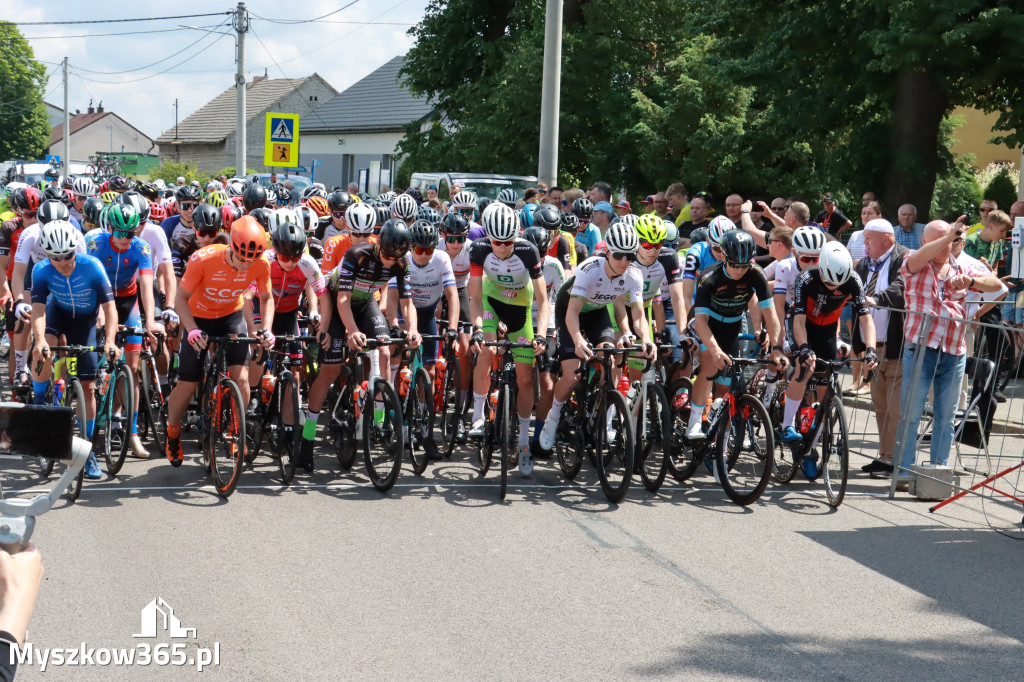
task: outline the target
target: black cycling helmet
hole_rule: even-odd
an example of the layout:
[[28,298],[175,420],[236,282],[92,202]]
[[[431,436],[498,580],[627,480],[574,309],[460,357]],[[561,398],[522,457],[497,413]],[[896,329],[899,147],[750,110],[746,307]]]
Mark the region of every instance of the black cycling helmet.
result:
[[572,213],[568,212],[561,212],[561,225],[563,230],[574,234],[579,227],[580,223],[579,219]]
[[426,220],[416,220],[410,227],[411,239],[411,246],[423,248],[436,248],[439,240],[439,232],[436,226]]
[[249,212],[250,215],[262,226],[265,231],[269,231],[269,224],[272,211],[264,207],[259,207]]
[[192,202],[201,202],[203,194],[199,187],[188,184],[176,188],[175,193],[175,198],[179,204],[183,202],[191,201]]
[[411,196],[418,204],[423,202],[423,197],[422,193],[419,189],[415,188],[408,188],[405,193]]
[[409,227],[400,219],[394,218],[386,221],[380,231],[378,245],[380,254],[388,258],[399,259],[403,258],[410,248],[411,234]]
[[216,229],[220,230],[223,225],[221,214],[219,209],[210,204],[203,203],[197,206],[192,217],[195,231]]
[[331,193],[327,198],[328,207],[332,212],[337,211],[345,211],[353,202],[353,200],[347,191],[338,190]]
[[535,225],[527,228],[523,233],[523,237],[532,243],[537,247],[542,258],[549,251],[551,240],[551,233],[547,230]]
[[323,259],[324,249],[322,242],[314,237],[308,240],[307,252],[319,263]]
[[120,195],[118,201],[123,204],[132,205],[140,215],[140,222],[144,222],[148,221],[150,213],[150,202],[140,192],[132,190],[133,191],[127,191]]
[[588,199],[584,197],[580,197],[573,202],[571,210],[574,215],[581,220],[587,219],[591,219],[593,215],[594,209],[592,202]]
[[132,188],[132,182],[123,176],[116,176],[109,181],[108,186],[111,191],[120,192],[127,191]]
[[707,229],[702,227],[700,228],[696,228],[692,230],[689,237],[691,246],[698,243],[707,241]]
[[99,225],[99,215],[105,205],[100,197],[89,197],[83,205],[82,214],[85,221],[95,225]]
[[38,221],[43,225],[55,220],[67,221],[69,217],[69,211],[66,205],[61,201],[54,199],[46,199],[40,206],[37,213]]
[[160,190],[153,182],[143,182],[138,185],[137,191],[149,201],[156,201],[160,195]]
[[442,232],[448,235],[464,235],[468,234],[469,228],[469,221],[465,216],[457,213],[451,213],[444,216],[440,224],[440,228]]
[[477,215],[481,217],[484,211],[494,200],[486,196],[482,196],[477,199]]
[[50,186],[45,189],[42,194],[43,201],[54,200],[59,201],[66,206],[70,206],[71,202],[65,190],[59,186]]
[[272,244],[276,253],[290,258],[294,258],[302,255],[306,246],[306,236],[302,226],[296,222],[288,221],[279,223],[271,236]]
[[545,204],[538,207],[533,213],[533,225],[541,227],[547,230],[556,230],[560,229],[562,224],[560,213],[556,207],[550,204]]
[[725,255],[726,262],[730,263],[743,264],[750,263],[755,251],[755,245],[752,237],[746,232],[742,230],[733,229],[726,231],[722,238],[721,247]]
[[289,189],[282,187],[276,191],[277,203],[280,205],[285,205],[290,204],[292,197],[292,193]]
[[376,226],[380,227],[391,218],[391,213],[389,205],[382,203],[376,203],[373,207],[377,215]]
[[247,213],[251,213],[256,209],[265,207],[267,202],[267,190],[261,185],[255,184],[251,184],[242,192],[242,204]]

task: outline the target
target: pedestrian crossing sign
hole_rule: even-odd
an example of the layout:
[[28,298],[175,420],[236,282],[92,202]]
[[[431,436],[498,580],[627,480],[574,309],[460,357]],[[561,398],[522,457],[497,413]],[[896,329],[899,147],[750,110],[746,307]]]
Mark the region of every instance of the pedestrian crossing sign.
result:
[[274,113],[266,113],[264,165],[270,167],[298,167],[299,135],[299,116],[294,114]]

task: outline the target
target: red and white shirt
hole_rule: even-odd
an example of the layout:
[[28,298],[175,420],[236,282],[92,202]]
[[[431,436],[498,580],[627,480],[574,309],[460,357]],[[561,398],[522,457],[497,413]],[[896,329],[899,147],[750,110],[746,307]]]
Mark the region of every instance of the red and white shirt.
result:
[[970,277],[985,277],[991,274],[972,265],[964,265],[951,258],[945,278],[939,278],[939,271],[930,260],[917,273],[910,273],[908,266],[912,250],[901,265],[901,274],[905,283],[904,299],[907,312],[904,324],[904,337],[908,343],[917,343],[927,314],[933,318],[927,337],[923,342],[926,347],[957,355],[966,355],[965,299],[967,294],[967,288],[954,291],[948,286],[948,281],[959,275]]

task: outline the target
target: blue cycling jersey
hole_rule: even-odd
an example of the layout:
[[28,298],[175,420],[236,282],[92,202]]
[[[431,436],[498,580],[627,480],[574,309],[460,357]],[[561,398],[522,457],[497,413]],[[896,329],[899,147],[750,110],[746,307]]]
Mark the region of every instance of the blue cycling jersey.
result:
[[592,256],[598,244],[603,238],[600,229],[595,225],[590,223],[585,230],[577,231],[575,235],[575,239],[576,243],[583,243],[587,248],[588,252],[588,256]]
[[113,297],[110,282],[102,265],[97,259],[86,254],[78,254],[74,270],[69,277],[62,276],[49,260],[39,262],[33,268],[32,291],[32,302],[46,304],[48,296],[52,298],[52,302],[65,311],[70,312],[73,316],[84,315],[94,315],[101,304],[111,301]]
[[136,274],[152,274],[151,251],[147,241],[134,236],[127,250],[119,251],[114,247],[112,234],[100,231],[93,231],[86,238],[87,253],[97,258],[103,266],[117,297],[134,295],[137,291]]

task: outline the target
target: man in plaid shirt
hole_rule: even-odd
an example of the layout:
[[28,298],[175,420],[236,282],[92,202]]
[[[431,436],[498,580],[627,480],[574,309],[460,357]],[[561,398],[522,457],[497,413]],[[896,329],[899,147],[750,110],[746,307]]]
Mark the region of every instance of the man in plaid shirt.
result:
[[[1001,281],[989,271],[972,266],[962,266],[950,255],[953,245],[964,241],[965,228],[962,217],[952,225],[940,220],[931,222],[925,226],[921,248],[909,253],[900,270],[905,282],[904,298],[907,311],[904,327],[903,379],[901,401],[910,420],[907,439],[902,445],[898,488],[904,491],[909,480],[909,469],[916,459],[916,435],[930,387],[934,389],[933,413],[934,424],[930,447],[930,463],[947,465],[954,428],[953,419],[966,362],[966,332],[964,302],[968,289],[985,292],[999,290]],[[924,353],[920,375],[912,380],[915,358],[918,352]],[[926,338],[920,339],[926,316],[931,317],[931,325]]]

